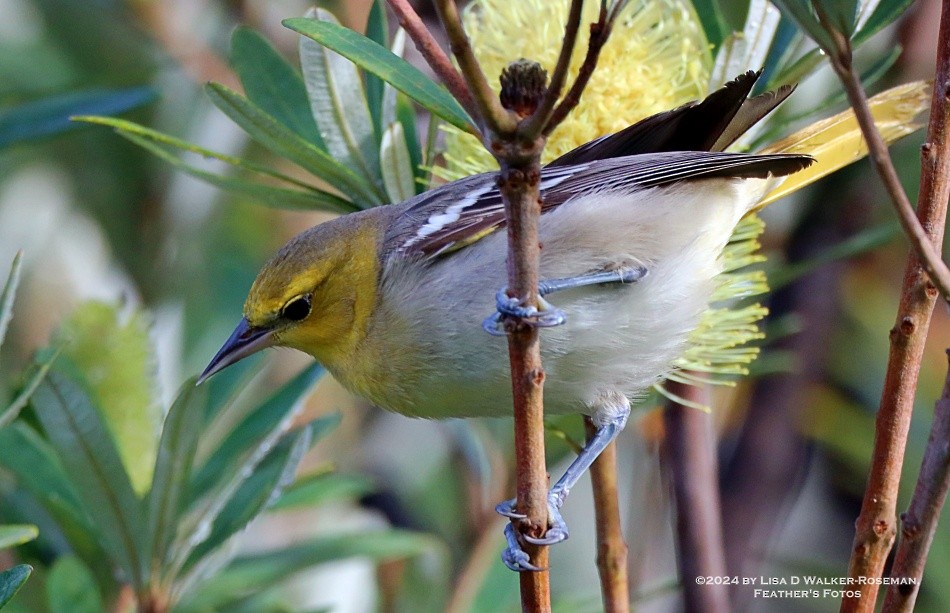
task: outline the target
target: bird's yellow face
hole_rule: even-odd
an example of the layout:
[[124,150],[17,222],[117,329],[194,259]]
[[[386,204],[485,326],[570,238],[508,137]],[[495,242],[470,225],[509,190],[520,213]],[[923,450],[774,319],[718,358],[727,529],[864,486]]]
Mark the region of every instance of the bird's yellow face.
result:
[[377,233],[375,224],[358,222],[345,224],[332,221],[312,228],[293,238],[259,273],[245,303],[243,319],[201,376],[202,380],[224,368],[266,347],[281,346],[297,349],[309,354],[328,367],[350,354],[363,335],[376,298],[376,278],[378,274]]

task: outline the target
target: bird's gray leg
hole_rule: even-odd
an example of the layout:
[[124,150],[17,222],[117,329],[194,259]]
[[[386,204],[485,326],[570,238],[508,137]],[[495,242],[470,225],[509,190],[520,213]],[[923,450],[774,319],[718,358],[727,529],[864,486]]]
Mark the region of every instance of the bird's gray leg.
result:
[[[503,316],[515,317],[528,325],[538,327],[551,327],[563,324],[566,320],[565,313],[544,300],[540,300],[540,309],[530,306],[524,306],[522,299],[508,296],[506,287],[496,293],[496,312],[484,320],[483,328],[492,335],[505,335],[501,322]],[[544,280],[539,282],[539,295],[542,297],[555,292],[593,285],[612,283],[633,283],[643,278],[648,270],[640,265],[625,265],[609,270],[593,271],[573,277]]]
[[[604,394],[593,412],[592,418],[597,430],[565,472],[548,493],[548,507],[550,527],[542,538],[536,538],[526,535],[522,535],[523,540],[538,545],[551,545],[567,539],[569,535],[567,526],[559,511],[572,488],[605,448],[611,443],[624,428],[630,413],[629,400],[617,391]],[[513,525],[506,526],[505,534],[508,546],[502,554],[502,559],[509,568],[516,571],[539,570],[530,561],[517,539],[517,535]],[[501,502],[495,509],[500,514],[513,519],[521,519],[526,517],[515,510],[516,499]]]

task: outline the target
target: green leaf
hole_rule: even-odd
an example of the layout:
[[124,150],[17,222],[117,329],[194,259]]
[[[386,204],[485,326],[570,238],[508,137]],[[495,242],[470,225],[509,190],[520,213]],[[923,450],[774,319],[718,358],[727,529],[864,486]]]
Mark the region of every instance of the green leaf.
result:
[[30,399],[36,388],[46,375],[54,362],[59,355],[61,348],[57,348],[36,365],[35,363],[32,373],[20,391],[8,407],[0,411],[0,428],[10,424],[17,418],[22,409],[26,407]]
[[37,538],[39,532],[36,526],[28,524],[12,524],[8,525],[0,525],[0,549],[4,549],[14,547],[31,541]]
[[49,97],[12,108],[0,114],[0,149],[16,143],[50,136],[80,127],[71,121],[71,116],[92,114],[111,115],[121,113],[149,102],[155,98],[155,92],[147,86],[122,90],[92,90]]
[[[308,38],[302,36],[299,41],[299,50],[301,66],[313,116],[319,119],[319,128],[329,154],[362,176],[367,183],[379,187],[380,169],[378,142],[374,134],[373,122],[363,89],[363,84],[356,66],[343,57]],[[311,9],[307,14],[318,20],[339,26],[333,14],[321,9]]]
[[693,0],[692,5],[703,27],[707,40],[712,47],[714,51],[721,45],[731,30],[727,23],[718,0]]
[[231,36],[231,63],[241,82],[247,97],[264,111],[279,121],[289,129],[320,148],[326,150],[310,108],[305,85],[300,74],[264,37],[248,27],[238,27]]
[[325,502],[358,498],[375,490],[374,484],[368,477],[357,475],[325,474],[318,474],[300,479],[287,489],[270,507],[270,511],[278,511],[301,508],[313,508]]
[[809,0],[775,0],[774,4],[797,23],[813,40],[826,50],[835,49],[834,40],[815,15],[810,4]]
[[392,202],[401,202],[410,198],[415,194],[415,178],[402,124],[398,121],[390,124],[384,132],[382,142],[380,146],[380,159],[382,166],[382,174],[388,196]]
[[[243,159],[211,151],[128,121],[101,117],[83,117],[78,120],[114,127],[118,134],[144,148],[183,172],[226,190],[249,196],[268,206],[287,209],[322,210],[334,212],[351,212],[359,209],[353,203],[268,168]],[[263,184],[238,177],[220,175],[191,165],[169,152],[165,147],[171,147],[221,161],[249,172],[304,188],[304,191]]]
[[478,134],[472,121],[458,103],[446,90],[432,82],[426,75],[384,47],[349,29],[335,24],[304,18],[294,18],[283,21],[285,26],[323,45],[349,59],[362,68],[389,83],[435,115],[466,132]]
[[286,422],[307,396],[315,383],[323,373],[323,369],[315,363],[306,368],[265,401],[254,409],[234,428],[229,436],[215,449],[193,477],[192,490],[194,496],[199,496],[213,488],[214,484],[220,480],[220,476],[242,464],[265,444],[269,448],[287,426]]
[[78,558],[72,555],[59,556],[53,565],[45,584],[50,613],[100,613],[105,610],[100,592],[90,569]]
[[[381,110],[384,82],[377,76],[371,73],[364,73],[366,92],[366,99],[378,139],[382,138],[383,124]],[[383,47],[389,48],[387,16],[383,0],[374,0],[369,13],[366,29],[366,37]]]
[[22,268],[22,252],[18,251],[13,260],[7,280],[0,295],[0,348],[5,338],[12,315],[13,306]]
[[56,333],[63,355],[81,374],[96,407],[114,440],[136,493],[141,494],[148,490],[154,466],[163,411],[156,400],[157,394],[156,367],[148,322],[143,312],[130,311],[120,316],[118,306],[92,301],[79,305],[60,326]]
[[25,564],[21,564],[5,571],[0,572],[0,608],[7,604],[15,595],[30,576],[33,570],[31,566]]
[[182,607],[188,610],[228,610],[227,604],[256,593],[297,572],[319,564],[355,557],[364,557],[379,561],[402,559],[440,548],[439,543],[429,536],[413,532],[392,530],[388,531],[368,532],[320,537],[290,547],[237,559],[221,573],[203,585],[201,590],[194,591]]
[[0,465],[15,475],[20,486],[32,494],[53,516],[75,549],[89,550],[89,535],[96,533],[82,507],[76,492],[55,452],[43,438],[28,425],[20,421],[0,430]]
[[[410,155],[410,161],[415,179],[414,193],[418,194],[424,191],[427,186],[426,180],[427,171],[423,166],[423,155],[417,133],[415,109],[404,95],[399,95],[397,99],[396,112],[397,119],[402,125],[408,151]],[[435,124],[440,123],[433,118],[430,123]]]
[[240,126],[255,140],[273,152],[295,163],[314,175],[323,179],[341,190],[354,192],[360,197],[353,199],[364,208],[381,202],[379,195],[375,192],[373,186],[328,154],[289,130],[244,97],[220,84],[211,83],[205,89],[214,104]]
[[854,32],[855,22],[857,14],[858,4],[858,0],[811,0],[816,7],[820,7],[828,19],[827,27],[831,27],[838,32],[843,34],[846,38],[850,38]]
[[193,566],[199,560],[243,529],[276,499],[287,485],[293,481],[298,465],[315,440],[315,431],[321,427],[328,430],[326,420],[314,427],[307,426],[287,434],[271,449],[250,475],[233,494],[216,517],[209,537],[196,547],[186,568]]
[[881,0],[875,10],[854,37],[854,43],[856,47],[861,44],[878,32],[895,21],[908,9],[914,0]]
[[87,513],[97,527],[102,538],[102,545],[110,554],[117,565],[126,573],[135,589],[140,589],[143,585],[140,563],[141,540],[144,534],[141,505],[135,494],[116,447],[98,413],[79,386],[54,371],[49,374],[36,390],[32,403],[46,433],[61,459],[66,472],[77,487],[77,492]]
[[149,543],[149,551],[145,557],[151,565],[154,580],[156,570],[163,569],[168,559],[168,552],[175,540],[179,517],[187,500],[189,480],[199,436],[202,432],[208,398],[208,387],[195,387],[195,378],[191,377],[183,384],[176,399],[164,420],[154,471],[152,486],[147,498],[147,519]]

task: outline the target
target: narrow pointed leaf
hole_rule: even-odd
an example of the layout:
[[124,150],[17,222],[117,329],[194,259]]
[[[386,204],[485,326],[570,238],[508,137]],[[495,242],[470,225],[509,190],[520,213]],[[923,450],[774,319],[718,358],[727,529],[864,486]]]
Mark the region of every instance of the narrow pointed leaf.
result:
[[77,484],[77,492],[86,511],[93,520],[102,538],[102,544],[136,589],[143,586],[140,555],[144,530],[141,505],[135,494],[116,447],[98,413],[80,387],[62,375],[52,371],[35,391],[32,403],[46,433],[63,462],[63,466],[73,482]]
[[11,404],[0,412],[0,429],[8,425],[14,421],[18,416],[22,409],[26,407],[30,398],[51,367],[58,356],[60,349],[58,348],[39,363],[35,365],[30,376]]
[[0,113],[0,149],[11,144],[50,136],[80,127],[71,121],[71,116],[92,114],[109,115],[118,114],[152,101],[155,97],[155,91],[147,87],[140,87],[122,90],[93,90],[54,96],[21,105]]
[[45,583],[49,613],[100,613],[105,610],[100,592],[90,569],[80,559],[73,555],[65,555],[59,557],[53,565]]
[[241,95],[217,83],[212,83],[207,86],[206,90],[213,103],[240,126],[255,140],[273,152],[295,163],[314,175],[319,177],[344,192],[355,191],[358,196],[355,200],[365,206],[382,203],[379,196],[372,185],[327,153],[295,134]]
[[[791,176],[765,197],[759,205],[764,206],[832,172],[861,158],[867,154],[867,147],[852,110],[847,111],[815,123],[764,149],[762,153],[807,153],[816,158],[817,162],[808,168]],[[931,86],[925,82],[913,82],[890,89],[869,99],[869,106],[877,126],[886,142],[890,143],[919,129],[923,125],[918,122],[918,116],[930,107]]]
[[[365,72],[364,76],[366,91],[366,99],[378,139],[382,139],[383,125],[381,110],[384,83],[377,75]],[[389,48],[387,16],[383,0],[374,0],[369,13],[366,29],[366,37],[383,47]]]
[[0,572],[0,607],[6,605],[15,595],[31,575],[33,568],[25,564],[21,564],[7,570]]
[[284,436],[268,453],[251,474],[234,493],[216,517],[209,537],[192,551],[190,563],[185,564],[186,569],[213,550],[242,530],[277,499],[285,487],[293,481],[299,463],[314,441],[314,436],[310,427],[304,427]]
[[313,508],[325,502],[354,499],[374,491],[374,485],[371,480],[366,477],[358,475],[345,475],[330,473],[304,477],[285,490],[269,509],[273,511],[277,511],[301,508]]
[[7,525],[0,525],[0,550],[18,546],[36,539],[39,533],[37,526],[28,524],[11,524]]
[[[356,66],[345,58],[308,38],[302,36],[299,40],[299,50],[301,66],[313,116],[318,118],[321,135],[331,156],[359,174],[368,183],[375,184],[379,179],[378,142],[375,138],[372,119],[363,88],[361,77]],[[332,14],[322,9],[314,9],[310,13],[315,19],[339,26]]]
[[380,157],[384,182],[391,202],[400,202],[409,198],[415,194],[415,179],[407,146],[402,124],[398,122],[394,122],[387,127],[383,135],[383,139],[380,148]]
[[189,494],[188,486],[194,457],[206,412],[207,387],[195,387],[195,378],[189,378],[181,387],[178,396],[164,420],[151,488],[147,500],[147,520],[149,544],[148,556],[153,570],[164,567],[169,549],[174,541],[179,518]]
[[1,348],[13,313],[13,306],[22,268],[22,252],[17,252],[11,265],[10,271],[0,296],[0,346]]
[[294,18],[283,21],[285,26],[321,44],[347,58],[364,69],[389,83],[435,115],[464,131],[476,134],[477,130],[471,120],[455,99],[443,88],[431,81],[426,75],[384,47],[347,28],[330,23],[304,18]]
[[775,0],[774,3],[785,13],[795,20],[802,29],[816,42],[824,49],[835,49],[834,40],[821,23],[820,24],[810,5],[810,0]]
[[877,6],[865,23],[861,27],[854,37],[855,46],[859,45],[881,30],[895,21],[904,13],[913,2],[913,0],[882,0]]
[[694,0],[692,4],[703,27],[707,40],[714,50],[718,48],[723,42],[729,33],[730,29],[726,22],[719,0]]
[[231,36],[231,63],[239,78],[248,98],[264,111],[275,118],[289,129],[320,148],[327,150],[310,109],[305,85],[300,74],[268,41],[255,31],[245,27],[238,27]]
[[[422,193],[427,187],[425,180],[428,171],[423,166],[423,154],[417,132],[416,113],[414,108],[404,95],[398,95],[397,100],[396,115],[398,120],[402,125],[407,148],[410,156],[410,162],[414,177],[414,194]],[[430,123],[437,124],[439,123],[434,117]]]

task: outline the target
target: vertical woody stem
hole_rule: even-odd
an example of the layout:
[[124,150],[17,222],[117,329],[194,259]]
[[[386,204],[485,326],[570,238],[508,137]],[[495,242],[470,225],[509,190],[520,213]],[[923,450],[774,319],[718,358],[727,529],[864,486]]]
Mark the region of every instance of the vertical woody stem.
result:
[[[881,576],[896,533],[896,503],[903,459],[923,353],[931,316],[939,293],[927,272],[927,267],[915,249],[908,256],[895,326],[891,329],[889,358],[876,425],[873,459],[861,511],[857,521],[849,574],[853,578]],[[937,49],[937,67],[927,139],[921,150],[922,171],[917,216],[932,248],[938,252],[943,240],[950,184],[950,99],[950,0],[944,0]],[[863,585],[859,597],[842,599],[841,611],[874,611],[878,589],[877,585]],[[869,143],[875,140],[876,128],[861,124]],[[883,156],[889,162],[885,149]]]
[[[628,548],[624,540],[621,523],[617,479],[617,453],[615,440],[605,449],[591,467],[590,471],[594,495],[595,511],[595,523],[597,535],[597,564],[600,577],[602,597],[605,613],[629,613],[630,607],[628,568]],[[585,425],[588,441],[595,434],[596,428],[589,417],[585,417]]]

